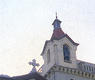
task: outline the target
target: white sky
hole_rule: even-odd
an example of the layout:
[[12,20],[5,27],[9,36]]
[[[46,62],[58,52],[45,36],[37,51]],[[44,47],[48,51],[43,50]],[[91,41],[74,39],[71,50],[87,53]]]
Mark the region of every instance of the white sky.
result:
[[58,17],[62,22],[61,26],[64,32],[68,34],[74,41],[80,44],[78,47],[77,54],[77,58],[81,60],[87,61],[93,63],[95,63],[95,0],[0,0],[0,74],[6,74],[10,76],[19,75],[25,74],[30,72],[32,67],[28,65],[28,62],[32,60],[34,57],[42,66],[43,62],[42,58],[40,55],[42,51],[45,41],[45,40],[49,40],[52,34],[53,28],[51,24],[55,18],[55,13],[57,10],[58,16]]

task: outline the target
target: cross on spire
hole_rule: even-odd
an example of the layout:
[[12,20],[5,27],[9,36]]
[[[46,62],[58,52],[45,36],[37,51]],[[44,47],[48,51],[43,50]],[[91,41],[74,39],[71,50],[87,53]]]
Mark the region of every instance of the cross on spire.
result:
[[35,59],[33,59],[32,62],[28,62],[30,63],[28,64],[33,66],[32,71],[32,72],[36,72],[37,70],[36,69],[36,65],[38,68],[39,64],[38,62],[37,64]]

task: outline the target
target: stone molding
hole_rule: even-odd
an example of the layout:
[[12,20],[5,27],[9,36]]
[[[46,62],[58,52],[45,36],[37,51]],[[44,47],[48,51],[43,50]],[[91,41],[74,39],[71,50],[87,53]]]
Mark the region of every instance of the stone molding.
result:
[[53,66],[47,73],[45,76],[45,77],[49,77],[53,74],[55,73],[53,72],[63,72],[69,74],[75,75],[81,77],[90,78],[91,79],[95,79],[95,74],[90,73],[82,71],[77,69],[64,67],[62,66]]

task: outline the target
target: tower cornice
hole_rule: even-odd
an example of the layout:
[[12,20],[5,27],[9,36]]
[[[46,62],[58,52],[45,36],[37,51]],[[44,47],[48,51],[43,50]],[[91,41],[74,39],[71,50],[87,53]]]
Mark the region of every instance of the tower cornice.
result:
[[82,77],[91,79],[95,79],[95,74],[90,73],[86,72],[73,68],[63,67],[65,66],[54,65],[47,73],[46,75],[45,73],[45,77],[51,76],[51,74],[53,74],[55,72],[64,72],[65,73],[74,75]]

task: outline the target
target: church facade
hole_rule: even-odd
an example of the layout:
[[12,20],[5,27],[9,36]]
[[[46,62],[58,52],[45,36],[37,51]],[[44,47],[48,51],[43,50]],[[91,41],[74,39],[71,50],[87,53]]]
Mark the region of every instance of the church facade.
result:
[[33,65],[33,67],[32,71],[28,74],[27,74],[20,76],[10,77],[0,76],[0,80],[95,80],[95,64],[90,63],[79,60],[77,60],[76,55],[76,51],[79,44],[73,41],[68,35],[69,34],[64,33],[62,29],[61,28],[61,22],[57,17],[56,15],[56,18],[53,23],[54,24],[52,24],[54,28],[53,33],[51,37],[51,39],[46,41],[42,52],[41,55],[43,57],[44,63],[40,69],[39,69],[37,73],[36,68],[36,66],[39,66],[38,62],[37,64],[35,59],[34,61],[33,59],[33,62],[29,62],[30,65]]
[[41,55],[43,57],[44,63],[40,69],[41,73],[47,80],[95,80],[95,64],[93,64],[79,60],[77,60],[76,55],[77,46],[79,45],[79,44],[73,41],[68,35],[69,34],[64,33],[62,29],[61,28],[61,22],[57,17],[56,15],[56,18],[53,23],[54,24],[52,24],[54,28],[53,33],[51,37],[51,39],[46,41],[42,52]]

